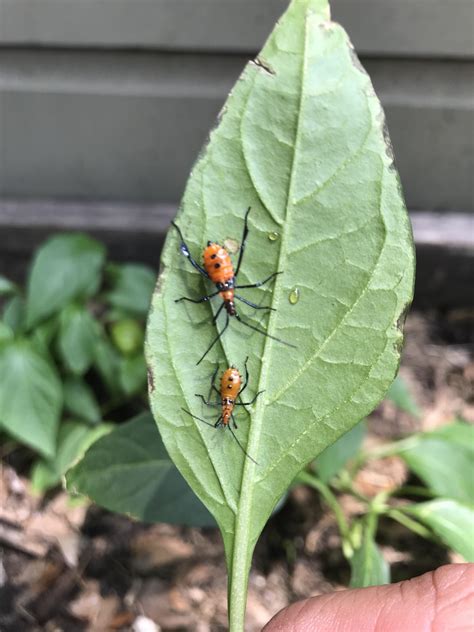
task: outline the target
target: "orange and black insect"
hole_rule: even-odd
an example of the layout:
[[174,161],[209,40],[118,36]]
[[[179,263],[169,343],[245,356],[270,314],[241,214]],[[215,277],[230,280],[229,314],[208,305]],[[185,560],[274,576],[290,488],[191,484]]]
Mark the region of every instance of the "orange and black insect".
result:
[[183,297],[175,300],[175,302],[188,301],[194,303],[203,303],[219,295],[223,301],[212,320],[215,324],[221,312],[225,307],[226,315],[226,321],[224,326],[209,346],[197,363],[199,364],[220,338],[229,325],[229,317],[233,316],[244,325],[272,339],[294,348],[294,345],[273,336],[261,329],[243,320],[236,309],[235,300],[236,299],[257,310],[262,310],[274,311],[274,308],[267,306],[260,306],[235,293],[235,289],[257,288],[274,279],[281,271],[273,273],[263,280],[252,284],[240,285],[235,284],[241,266],[247,238],[249,232],[248,223],[248,217],[251,210],[249,206],[245,216],[243,233],[239,255],[235,270],[228,251],[222,246],[217,243],[209,241],[203,252],[203,267],[192,257],[179,227],[173,221],[172,224],[177,230],[181,239],[180,249],[183,255],[188,258],[192,266],[202,275],[216,285],[217,291],[211,294],[203,296],[198,299]]
[[[208,406],[221,408],[221,412],[216,421],[211,423],[191,413],[183,408],[182,410],[192,417],[214,428],[224,427],[229,429],[236,442],[247,457],[255,463],[256,462],[246,451],[235,434],[232,428],[232,423],[236,431],[238,429],[234,415],[234,406],[241,406],[245,407],[254,403],[258,397],[263,391],[259,391],[250,402],[235,401],[241,397],[248,384],[249,376],[247,365],[248,357],[245,361],[245,369],[246,375],[244,384],[241,389],[242,378],[238,370],[233,366],[225,370],[220,381],[220,390],[214,385],[219,367],[216,368],[211,380],[211,384],[207,399],[201,394],[194,394],[198,397]],[[214,392],[219,396],[219,401],[211,402],[211,397]]]

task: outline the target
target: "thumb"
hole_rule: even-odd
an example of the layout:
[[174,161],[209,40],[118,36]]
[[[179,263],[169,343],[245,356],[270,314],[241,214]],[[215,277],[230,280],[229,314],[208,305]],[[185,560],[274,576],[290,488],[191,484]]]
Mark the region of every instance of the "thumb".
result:
[[426,629],[435,632],[466,632],[474,629],[474,564],[450,564],[413,579],[395,584],[334,592],[298,602],[281,611],[265,627],[263,632],[419,632]]

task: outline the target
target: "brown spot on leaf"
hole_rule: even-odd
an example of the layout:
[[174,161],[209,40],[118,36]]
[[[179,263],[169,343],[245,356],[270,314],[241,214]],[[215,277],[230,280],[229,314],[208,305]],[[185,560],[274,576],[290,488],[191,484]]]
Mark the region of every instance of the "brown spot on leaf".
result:
[[155,388],[154,381],[154,377],[150,367],[147,367],[148,386],[150,394],[151,393],[153,393]]

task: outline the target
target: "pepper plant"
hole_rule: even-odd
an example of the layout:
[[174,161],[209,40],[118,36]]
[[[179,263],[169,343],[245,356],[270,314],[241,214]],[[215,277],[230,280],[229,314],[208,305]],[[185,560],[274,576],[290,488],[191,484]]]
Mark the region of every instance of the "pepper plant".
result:
[[[175,304],[176,297],[207,294],[200,276],[180,256],[178,235],[170,232],[162,254],[162,267],[149,318],[146,352],[149,367],[151,407],[167,451],[186,480],[216,520],[223,537],[229,577],[229,629],[238,632],[244,629],[248,577],[254,546],[272,511],[300,470],[374,408],[390,386],[398,369],[404,315],[413,295],[414,257],[411,232],[382,108],[344,30],[330,20],[328,0],[293,0],[255,61],[248,63],[224,106],[218,123],[191,173],[177,219],[193,251],[200,252],[208,240],[239,239],[245,208],[252,207],[246,259],[239,276],[248,284],[282,269],[263,301],[275,310],[259,322],[270,335],[293,343],[296,350],[234,324],[198,368],[195,364],[217,332],[212,322],[219,303],[196,305]],[[202,413],[194,394],[207,384],[217,365],[241,367],[249,355],[250,392],[265,391],[239,425],[239,437],[254,460],[247,459],[224,432],[220,433],[183,413],[182,409]]]

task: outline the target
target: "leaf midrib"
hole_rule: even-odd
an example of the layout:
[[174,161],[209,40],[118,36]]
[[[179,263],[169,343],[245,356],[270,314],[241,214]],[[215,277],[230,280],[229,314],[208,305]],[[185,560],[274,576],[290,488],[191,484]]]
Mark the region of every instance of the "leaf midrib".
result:
[[[231,590],[234,577],[241,573],[247,574],[248,549],[253,545],[250,530],[254,489],[254,476],[256,464],[248,459],[244,459],[242,481],[235,527],[235,537],[232,555],[232,566],[229,570]],[[304,94],[305,76],[307,61],[307,26],[309,10],[306,9],[304,19],[304,37],[302,57],[300,95],[298,110],[293,156],[290,174],[280,246],[277,269],[281,271],[286,251],[285,247],[289,228],[287,219],[291,198],[300,131],[301,115]],[[247,449],[249,453],[257,455],[261,436],[264,408],[264,398],[259,398],[251,422],[248,436]],[[270,367],[267,362],[261,362],[258,390],[266,390],[261,387],[267,384]],[[279,301],[279,287],[281,280],[277,277],[272,297],[271,305],[276,309]],[[272,311],[270,315],[268,326],[269,333],[273,333],[276,312]],[[266,358],[268,351],[268,345],[273,344],[270,338],[265,337],[262,358]],[[242,141],[242,151],[245,159],[245,149]],[[243,122],[246,110],[245,108],[241,117]],[[247,599],[244,594],[239,599]]]

